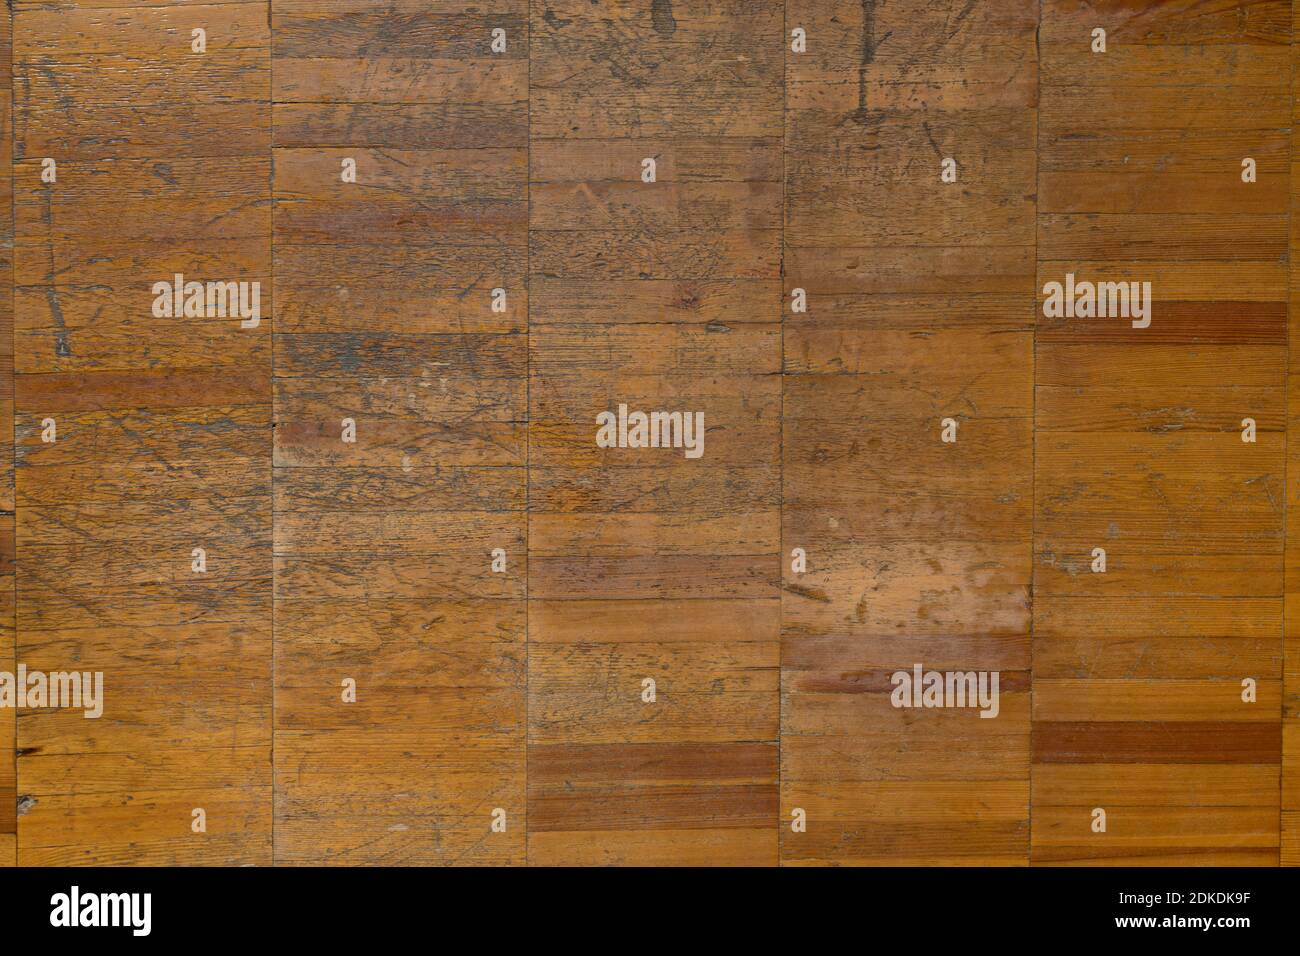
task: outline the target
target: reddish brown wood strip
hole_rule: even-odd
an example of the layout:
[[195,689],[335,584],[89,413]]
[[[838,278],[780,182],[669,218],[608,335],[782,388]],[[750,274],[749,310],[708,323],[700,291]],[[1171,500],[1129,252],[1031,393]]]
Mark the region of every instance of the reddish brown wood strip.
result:
[[1108,722],[1071,722],[1037,721],[1034,728],[1034,758],[1036,763],[1196,763],[1267,764],[1280,762],[1281,754],[1281,736],[1279,726],[1272,722]]

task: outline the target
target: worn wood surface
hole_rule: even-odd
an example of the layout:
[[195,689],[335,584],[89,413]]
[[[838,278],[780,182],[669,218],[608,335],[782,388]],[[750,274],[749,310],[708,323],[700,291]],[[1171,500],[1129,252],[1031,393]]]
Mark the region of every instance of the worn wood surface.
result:
[[[275,1],[273,5],[275,264],[279,311],[275,343],[275,857],[285,864],[524,863],[527,826],[524,788],[527,391],[527,7],[509,0],[467,15],[448,4]],[[497,56],[487,48],[494,26],[507,30],[507,49]],[[505,572],[493,573],[491,553],[505,550]],[[355,422],[355,442],[341,442],[343,420]],[[492,289],[505,289],[505,311],[492,309]],[[355,681],[356,702],[344,702],[343,680]],[[497,808],[505,812],[505,833],[490,829]],[[344,181],[347,162],[355,163],[355,182]]]
[[[780,500],[781,19],[779,6],[722,1],[645,4],[557,0],[533,6],[531,62],[529,558],[529,856],[536,864],[776,864]],[[595,416],[622,403],[631,409],[704,413],[705,456],[691,461],[680,448],[597,449]],[[646,159],[654,162],[654,182],[643,181]],[[645,700],[645,680],[654,681],[654,702]]]
[[[13,196],[13,179],[0,175],[0,346],[0,556],[0,662],[0,669],[12,673],[16,671],[15,588],[15,518],[13,442],[14,394]],[[0,709],[0,867],[10,867],[17,863],[17,757],[16,752],[17,708]],[[9,16],[0,16],[0,154],[11,166],[13,141],[12,116],[12,27]]]
[[[14,135],[13,144],[17,506],[17,656],[28,668],[51,672],[69,667],[105,673],[104,716],[89,721],[76,709],[28,708],[18,718],[18,863],[271,863],[271,346],[269,321],[245,331],[236,320],[155,316],[151,286],[181,273],[191,280],[238,278],[262,282],[269,317],[271,268],[269,32],[262,7],[219,3],[202,9],[210,43],[204,56],[191,52],[191,13],[180,7],[17,6],[13,14]],[[46,157],[56,161],[56,181],[43,178]],[[193,571],[196,547],[206,554],[206,571]],[[194,832],[196,809],[206,815],[206,831]],[[45,441],[45,421],[56,423],[56,441]]]
[[[38,706],[0,709],[0,864],[923,865],[1300,865],[1300,667],[1296,380],[1290,323],[1299,292],[1293,126],[1300,5],[1277,0],[347,0],[14,0],[0,29],[0,329],[0,671],[103,671],[104,716]],[[1082,280],[1151,282],[1152,322],[1048,316],[1044,285]],[[704,414],[704,449],[599,447],[597,414],[627,409]],[[188,280],[259,282],[261,317],[156,314],[153,283]],[[896,707],[896,673],[997,673],[998,717],[972,707]]]
[[[1152,324],[1141,330],[1122,318],[1039,319],[1035,381],[1034,812],[1032,860],[1047,863],[1173,864],[1187,861],[1277,864],[1280,840],[1274,789],[1279,763],[1286,362],[1286,193],[1290,121],[1288,3],[1239,3],[1233,15],[1189,2],[1087,9],[1068,0],[1048,0],[1042,11],[1037,255],[1039,286],[1074,272],[1078,279],[1129,278],[1153,282]],[[1095,23],[1107,27],[1107,53],[1096,56],[1078,41]],[[1242,158],[1256,160],[1258,182],[1242,182]],[[1106,549],[1106,573],[1093,573],[1092,550]],[[1257,702],[1243,702],[1241,681],[1257,681]],[[1257,441],[1241,440],[1245,417],[1257,422]],[[1106,811],[1106,832],[1091,829],[1096,808]],[[1242,792],[1241,775],[1259,782],[1259,792]],[[1189,746],[1192,728],[1202,728],[1202,740]]]
[[1296,331],[1295,322],[1300,316],[1300,272],[1296,264],[1300,241],[1300,192],[1296,166],[1296,121],[1300,108],[1296,105],[1295,92],[1300,86],[1300,70],[1294,68],[1300,49],[1300,4],[1293,3],[1292,38],[1292,139],[1289,169],[1289,267],[1287,396],[1285,484],[1284,577],[1282,692],[1282,720],[1280,861],[1283,866],[1300,866],[1300,605],[1297,601],[1300,591],[1300,498],[1291,482],[1300,479],[1300,441],[1291,440],[1300,418],[1300,332]]

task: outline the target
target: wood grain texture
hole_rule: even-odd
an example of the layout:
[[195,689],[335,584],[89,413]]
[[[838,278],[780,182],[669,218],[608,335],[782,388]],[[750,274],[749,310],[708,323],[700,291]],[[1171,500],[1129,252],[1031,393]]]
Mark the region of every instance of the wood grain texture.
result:
[[[1277,863],[1279,840],[1275,780],[1280,759],[1283,502],[1285,495],[1285,242],[1280,232],[1289,145],[1288,4],[1276,3],[1131,5],[1048,0],[1042,10],[1038,256],[1038,288],[1073,272],[1079,280],[1148,280],[1152,286],[1151,326],[1140,330],[1125,318],[1039,318],[1036,371],[1033,862],[1052,864]],[[1106,29],[1106,53],[1090,50],[1093,28]],[[1256,160],[1258,182],[1243,183],[1242,159]],[[1243,702],[1242,680],[1257,681],[1257,701]],[[1256,422],[1256,442],[1241,440],[1246,417]],[[1105,549],[1106,571],[1097,573],[1093,548]],[[1093,827],[1097,810],[1107,814],[1104,833]]]
[[[594,6],[584,0],[557,0],[532,6],[530,207],[529,662],[529,854],[532,864],[660,864],[771,865],[777,862],[778,629],[781,157],[780,9],[777,5],[700,0]],[[704,414],[706,440],[702,457],[691,459],[679,448],[596,448],[596,417],[623,404],[633,410]],[[654,162],[654,181],[645,181],[645,160]],[[654,701],[645,699],[645,680],[654,681]]]
[[[1300,512],[1294,329],[1299,292],[1295,113],[1300,6],[1287,0],[121,0],[12,0],[0,31],[0,461],[0,669],[103,671],[105,716],[89,721],[75,708],[0,708],[0,864],[935,866],[1300,866]],[[1070,273],[1079,280],[1151,282],[1153,319],[1048,317],[1042,289]],[[174,277],[260,283],[261,322],[248,329],[232,314],[157,315],[152,285]],[[894,675],[916,667],[999,675],[998,717],[967,707],[896,707]],[[704,413],[704,451],[600,446],[597,414],[628,410]]]
[[1300,341],[1295,324],[1300,320],[1300,270],[1297,266],[1297,253],[1300,249],[1300,180],[1297,170],[1296,120],[1300,110],[1296,105],[1295,92],[1300,86],[1300,72],[1295,67],[1300,50],[1300,5],[1293,3],[1292,58],[1292,128],[1290,162],[1288,261],[1289,267],[1287,397],[1285,484],[1285,516],[1282,696],[1282,729],[1280,804],[1280,863],[1285,866],[1300,866],[1300,599],[1300,497],[1292,483],[1300,478],[1300,442],[1292,438],[1300,408]]
[[[1029,822],[1029,600],[1032,464],[1032,342],[1036,3],[963,5],[929,2],[844,4],[822,1],[787,5],[787,30],[806,29],[810,52],[788,55],[785,288],[790,311],[796,288],[807,292],[807,312],[788,311],[785,328],[783,560],[783,818],[806,811],[806,832],[783,826],[782,861],[793,864],[1011,865],[1025,862]],[[900,710],[890,705],[891,673],[930,670],[1001,671],[1002,705],[997,719],[981,719],[975,710]],[[797,546],[808,554],[808,572],[793,572],[790,554]],[[956,160],[957,182],[942,182],[942,161]],[[956,443],[942,441],[945,418],[956,423]]]
[[[241,330],[239,318],[163,318],[153,312],[153,284],[182,273],[192,281],[260,281],[270,307],[269,31],[262,11],[251,5],[219,4],[203,7],[18,9],[13,15],[16,120],[13,139],[16,341],[17,546],[26,559],[17,566],[17,659],[35,671],[103,671],[103,717],[87,721],[78,710],[29,708],[18,714],[18,857],[21,864],[195,863],[233,865],[271,862],[271,543],[269,323]],[[208,60],[191,50],[191,27],[207,28]],[[206,571],[193,571],[195,548],[206,552]],[[57,441],[43,440],[46,421],[57,423]],[[46,157],[57,163],[54,182],[43,177]],[[206,814],[206,831],[193,829],[195,810]]]
[[[275,260],[279,311],[275,345],[276,861],[285,864],[522,864],[527,823],[524,789],[527,314],[527,7],[507,0],[472,11],[364,0],[311,3],[273,3]],[[506,30],[506,51],[489,50],[495,28]],[[506,570],[492,572],[494,549],[505,550]],[[492,309],[495,288],[506,290],[505,310]],[[355,423],[355,442],[343,442],[343,420]],[[505,812],[505,832],[491,829],[496,810]],[[343,681],[355,682],[355,702],[344,701]]]
[[[0,176],[0,670],[16,672],[15,585],[16,554],[14,534],[15,518],[13,438],[14,404],[13,186],[12,176]],[[0,867],[11,867],[17,864],[17,708],[0,709]],[[0,168],[11,169],[13,140],[12,79],[12,16],[7,10],[0,18]]]

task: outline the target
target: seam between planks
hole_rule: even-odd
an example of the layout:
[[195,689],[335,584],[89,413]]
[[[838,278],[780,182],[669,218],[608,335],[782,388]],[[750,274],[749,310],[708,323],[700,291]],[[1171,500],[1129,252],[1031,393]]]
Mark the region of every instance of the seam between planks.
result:
[[277,794],[276,749],[277,725],[276,702],[277,695],[276,642],[276,627],[278,615],[276,552],[277,509],[275,455],[275,431],[277,423],[275,341],[279,315],[275,307],[276,279],[274,244],[276,203],[275,198],[275,132],[274,41],[273,0],[266,0],[268,34],[268,96],[269,146],[268,182],[270,203],[269,268],[271,280],[270,367],[270,394],[271,416],[269,469],[270,473],[271,543],[269,556],[271,564],[271,605],[272,609],[270,651],[270,746],[271,780],[270,849],[272,867],[278,864],[278,849],[276,841]]
[[784,480],[785,388],[786,363],[785,356],[786,316],[785,311],[786,259],[787,180],[788,72],[789,45],[785,42],[788,23],[787,0],[782,1],[782,23],[779,36],[783,55],[782,92],[782,125],[780,141],[782,164],[781,197],[781,227],[778,300],[780,328],[778,442],[778,551],[777,558],[778,608],[778,677],[777,776],[777,854],[776,867],[783,866],[784,819],[783,786],[784,674],[784,605],[785,601],[784,570],[785,540],[784,536],[785,496]]
[[[10,376],[11,406],[9,431],[13,501],[12,553],[13,557],[12,608],[12,671],[17,672],[18,650],[17,580],[18,574],[17,534],[18,514],[17,480],[17,409],[16,262],[15,253],[17,246],[16,215],[16,200],[14,168],[17,144],[17,118],[13,55],[14,45],[15,12],[10,2],[6,11],[9,21],[9,57],[10,159],[8,173],[10,181],[10,198],[9,221],[12,246],[9,255],[10,342],[11,358]],[[21,791],[18,775],[18,710],[13,708],[13,746],[11,756],[15,801]],[[17,868],[19,857],[19,833],[18,818],[15,814],[13,864]]]
[[527,64],[526,68],[527,128],[525,182],[525,257],[524,280],[526,305],[524,335],[525,363],[525,396],[524,419],[525,454],[524,477],[525,504],[524,513],[525,567],[523,600],[525,614],[524,647],[525,652],[523,746],[524,759],[523,792],[525,826],[524,835],[524,867],[530,866],[530,829],[529,798],[530,672],[531,625],[530,621],[531,525],[531,309],[532,302],[531,275],[532,218],[531,213],[532,68],[532,0],[527,6]]

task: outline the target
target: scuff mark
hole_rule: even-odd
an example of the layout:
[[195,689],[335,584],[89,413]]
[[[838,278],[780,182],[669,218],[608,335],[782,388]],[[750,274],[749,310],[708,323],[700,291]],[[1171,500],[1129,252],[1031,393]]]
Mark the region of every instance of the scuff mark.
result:
[[936,156],[942,159],[944,154],[936,141],[934,137],[931,129],[927,121],[923,120],[922,127],[928,142],[934,151]]
[[548,8],[543,15],[543,20],[553,29],[561,29],[569,25],[573,21],[569,19],[563,19],[557,16],[554,11]]
[[55,282],[54,242],[52,220],[52,190],[48,188],[45,191],[45,219],[49,232],[46,245],[49,257],[49,284],[45,290],[47,300],[56,328],[54,335],[56,357],[71,357],[71,349],[67,338],[68,334],[65,318],[62,311]]
[[[863,14],[862,43],[860,62],[858,73],[858,107],[850,118],[864,125],[874,123],[868,107],[867,89],[868,85],[869,69],[874,60],[879,47],[892,35],[892,31],[884,35],[877,41],[874,36],[875,31],[876,7],[877,0],[860,0]],[[877,126],[883,120],[877,116],[874,121]]]
[[175,186],[179,185],[172,168],[169,164],[161,162],[154,162],[151,167],[151,172],[158,178],[169,185]]
[[785,584],[785,589],[796,595],[827,604],[831,603],[830,597],[823,591],[791,583]]
[[968,0],[964,8],[957,14],[955,22],[950,27],[947,32],[948,39],[955,37],[962,23],[967,19],[974,8],[976,0]]
[[673,16],[671,0],[653,0],[652,7],[652,22],[654,30],[662,37],[668,37],[674,35],[676,28],[676,22]]

